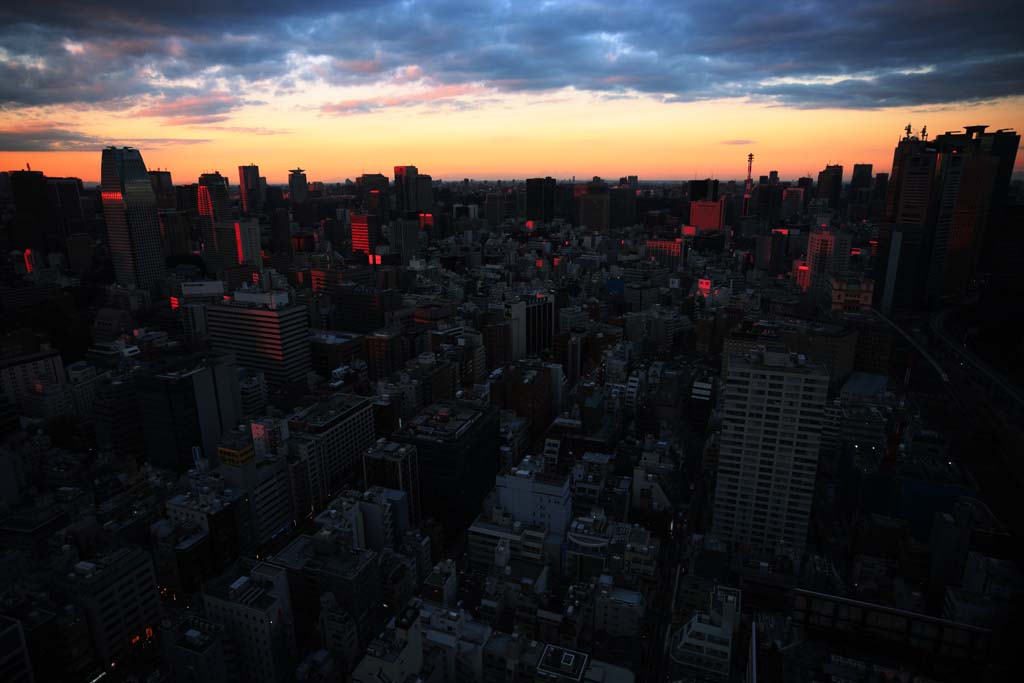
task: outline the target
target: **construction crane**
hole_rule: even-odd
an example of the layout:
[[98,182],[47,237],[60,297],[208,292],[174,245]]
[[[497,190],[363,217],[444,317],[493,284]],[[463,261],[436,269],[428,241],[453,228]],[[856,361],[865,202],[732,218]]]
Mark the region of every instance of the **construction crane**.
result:
[[743,209],[742,216],[749,216],[749,207],[752,190],[752,162],[754,157],[753,153],[749,153],[747,158],[748,162],[748,166],[743,203]]

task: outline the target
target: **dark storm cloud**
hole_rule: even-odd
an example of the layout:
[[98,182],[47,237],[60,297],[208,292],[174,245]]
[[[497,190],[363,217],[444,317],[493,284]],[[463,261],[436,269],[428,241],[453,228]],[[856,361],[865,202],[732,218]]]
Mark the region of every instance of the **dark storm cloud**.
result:
[[[119,105],[145,95],[168,105],[197,93],[167,82],[189,78],[199,88],[266,86],[269,91],[294,92],[312,80],[337,85],[416,82],[423,89],[473,87],[506,92],[536,92],[570,87],[607,96],[642,93],[673,103],[739,96],[795,108],[916,106],[1024,95],[1023,49],[1024,15],[1009,1],[903,3],[890,1],[784,2],[765,7],[730,1],[679,3],[584,1],[574,3],[354,2],[307,1],[296,6],[278,1],[145,3],[110,0],[89,3],[56,1],[0,10],[0,106],[15,107],[46,104]],[[361,102],[336,102],[332,114],[410,105],[404,98],[378,98]],[[169,121],[193,125],[225,121],[234,107],[168,117]]]
[[[98,151],[113,141],[86,134],[60,123],[50,124],[32,122],[0,130],[0,152],[79,151]],[[118,140],[119,144],[127,144],[151,148],[172,145],[203,143],[209,140],[203,139],[142,138]]]

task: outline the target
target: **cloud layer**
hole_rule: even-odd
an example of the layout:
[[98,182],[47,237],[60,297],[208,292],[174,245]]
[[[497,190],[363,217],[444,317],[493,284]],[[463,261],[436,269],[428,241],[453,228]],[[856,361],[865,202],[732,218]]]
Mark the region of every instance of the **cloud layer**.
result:
[[785,107],[867,109],[894,106],[930,106],[1024,95],[1024,15],[1013,1],[903,3],[890,0],[779,2],[766,7],[728,0],[687,2],[584,0],[577,2],[332,2],[309,0],[300,4],[263,1],[148,3],[102,0],[87,3],[53,0],[0,8],[0,110],[54,105],[128,110],[178,127],[228,123],[239,109],[263,104],[249,97],[371,86],[389,94],[327,98],[314,104],[324,115],[355,115],[385,108],[464,104],[469,98],[570,88],[607,96],[646,96],[672,103],[742,97]]

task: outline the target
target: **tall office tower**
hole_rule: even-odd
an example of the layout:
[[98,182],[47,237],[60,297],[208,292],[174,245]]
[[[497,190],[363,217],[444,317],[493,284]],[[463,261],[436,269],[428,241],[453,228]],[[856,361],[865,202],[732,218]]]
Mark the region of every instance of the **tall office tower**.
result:
[[258,165],[253,164],[238,167],[239,174],[241,207],[244,214],[251,215],[262,213],[263,197]]
[[551,348],[551,344],[555,329],[555,312],[556,308],[553,294],[538,292],[532,295],[521,297],[525,305],[525,356],[540,356],[542,352]]
[[872,191],[872,172],[873,168],[871,164],[854,164],[848,198],[848,212],[850,220],[857,221],[866,220],[868,216]]
[[82,195],[83,189],[81,180],[77,178],[47,178],[48,201],[52,226],[52,233],[59,244],[66,237],[84,230],[84,216],[82,208]]
[[390,223],[388,227],[388,239],[393,253],[397,252],[400,256],[403,265],[408,265],[410,259],[419,254],[420,236],[420,223],[418,219],[401,218]]
[[554,219],[554,208],[556,185],[556,181],[549,176],[544,178],[531,178],[526,180],[526,220],[550,222]]
[[231,668],[238,676],[233,679],[263,683],[281,683],[292,679],[291,652],[294,645],[294,622],[285,569],[261,563],[254,566],[249,574],[229,572],[203,586],[203,602],[209,620],[224,627],[225,643],[225,660],[234,664]]
[[132,288],[150,289],[164,278],[165,270],[155,195],[141,154],[137,149],[109,147],[102,151],[101,177],[101,196],[108,237],[108,244],[118,284]]
[[584,193],[578,197],[579,215],[579,225],[598,232],[608,232],[610,220],[610,198],[608,185],[598,179],[586,184]]
[[433,203],[433,191],[432,176],[425,174],[420,174],[417,178],[416,191],[415,195],[416,199],[414,210],[421,212],[428,212],[432,211]]
[[708,178],[701,180],[695,180],[689,181],[689,198],[691,202],[704,201],[718,201],[719,185],[719,181]]
[[238,366],[264,372],[268,385],[275,387],[304,380],[307,372],[311,371],[309,340],[309,327],[306,306],[290,302],[288,293],[282,291],[262,292],[249,289],[235,290],[232,300],[209,305],[207,311],[207,327],[210,341],[214,349],[234,352]]
[[226,269],[239,265],[239,257],[235,236],[235,228],[226,178],[215,172],[200,175],[198,186],[198,205],[200,230],[203,241],[203,256],[209,272],[220,273]]
[[[1009,202],[1009,189],[1021,136],[1012,130],[986,131],[987,126],[968,126],[961,132],[947,132],[936,137],[932,143],[942,152],[951,153],[955,150],[977,157],[989,157],[990,161],[974,161],[976,165],[993,165],[991,169],[974,168],[965,171],[970,174],[980,171],[986,174],[994,174],[991,184],[991,197],[988,202],[988,215],[978,220],[977,226],[970,235],[963,235],[967,229],[964,214],[972,212],[970,208],[984,206],[984,199],[979,193],[985,190],[976,186],[977,178],[971,178],[972,199],[965,199],[965,206],[959,209],[958,231],[963,241],[974,245],[973,259],[975,263],[982,258],[989,262],[994,255],[1000,251],[1000,245],[1008,237],[1003,226],[1013,226],[1012,221],[1000,221],[1002,213]],[[951,238],[951,246],[957,238]],[[969,272],[973,276],[973,264]]]
[[308,197],[308,183],[304,169],[298,168],[289,171],[289,176],[288,180],[289,188],[289,199],[292,204],[305,202]]
[[797,187],[788,187],[783,190],[781,213],[781,218],[785,220],[792,218],[801,214],[804,203],[804,192],[803,188]]
[[460,401],[445,400],[432,405],[410,420],[392,437],[394,441],[416,446],[419,463],[423,517],[433,517],[441,522],[448,533],[455,535],[467,528],[479,512],[484,499],[493,487],[499,468],[499,449],[500,441],[498,411],[492,406]]
[[263,264],[261,234],[259,220],[254,218],[234,221],[234,231],[236,255],[239,264],[250,264],[262,270]]
[[797,181],[797,187],[798,187],[804,190],[804,205],[801,209],[806,210],[808,204],[813,194],[814,180],[809,177],[800,177]]
[[421,518],[420,486],[419,479],[419,466],[416,446],[411,444],[403,444],[381,438],[363,453],[363,475],[365,487],[377,486],[402,491],[408,495],[410,506],[410,518],[414,526],[418,526]]
[[774,227],[781,220],[782,208],[783,188],[777,184],[773,184],[769,182],[768,184],[761,184],[756,187],[756,213],[758,217],[766,221],[768,225]]
[[418,169],[414,166],[394,166],[394,185],[396,204],[396,208],[399,212],[414,211],[418,210],[417,205],[418,181]]
[[291,218],[287,208],[276,208],[271,215],[270,234],[270,251],[287,266],[283,268],[277,267],[283,272],[289,271],[294,253],[294,248],[291,237]]
[[777,170],[770,170],[768,178],[768,185],[779,185],[779,175]]
[[843,181],[843,165],[827,165],[825,169],[819,173],[818,177],[817,198],[826,200],[830,209],[834,211],[839,210]]
[[15,206],[14,222],[10,233],[12,242],[16,248],[43,251],[47,249],[46,235],[50,224],[47,191],[47,179],[41,171],[11,171],[10,176],[10,184]]
[[728,353],[726,362],[722,433],[714,505],[713,532],[730,543],[770,551],[780,543],[799,550],[805,545],[814,488],[829,377],[824,365],[805,360],[803,356],[760,348],[744,354]]
[[815,228],[810,234],[808,241],[807,261],[810,271],[810,288],[813,295],[820,298],[824,294],[829,282],[831,274],[844,272],[848,270],[851,244],[851,235],[844,231],[834,230],[830,228]]
[[501,225],[505,217],[504,212],[504,198],[500,192],[490,192],[486,194],[484,202],[484,214],[488,227],[495,228]]
[[162,170],[148,171],[152,188],[156,197],[157,205],[159,210],[173,210],[177,208],[176,193],[175,187],[173,183],[170,171]]
[[136,376],[136,397],[141,413],[147,456],[150,464],[180,473],[193,467],[192,447],[201,447],[204,457],[212,460],[222,435],[235,428],[241,415],[240,398],[236,364],[232,354],[217,353],[190,355],[158,361],[144,366]]
[[307,408],[298,411],[288,419],[291,455],[305,473],[299,479],[308,492],[303,498],[308,497],[314,509],[322,509],[331,498],[345,488],[357,474],[362,454],[374,441],[373,403],[367,398],[340,393],[335,393]]
[[609,190],[609,224],[612,229],[618,229],[632,226],[637,223],[636,202],[636,191],[628,187],[614,187]]
[[381,237],[380,217],[372,214],[350,214],[350,221],[352,252],[357,252],[367,255],[375,254]]
[[61,577],[59,583],[68,598],[84,612],[92,635],[95,654],[103,663],[118,662],[127,654],[132,644],[152,638],[159,619],[159,598],[152,557],[148,552],[138,548],[121,548],[86,561],[78,562],[67,575]]
[[998,175],[998,161],[986,152],[949,144],[942,150],[930,141],[911,134],[908,125],[908,133],[899,143],[894,153],[893,172],[888,185],[885,220],[879,233],[879,251],[875,281],[881,285],[876,290],[882,309],[887,311],[894,307],[930,308],[936,306],[949,289],[945,283],[950,248],[955,250],[951,286],[953,293],[964,288],[972,276],[977,257],[978,237],[986,222],[992,195],[990,190]]
[[869,220],[878,222],[883,219],[885,211],[885,205],[889,179],[889,173],[879,173],[875,175],[872,185],[869,206]]

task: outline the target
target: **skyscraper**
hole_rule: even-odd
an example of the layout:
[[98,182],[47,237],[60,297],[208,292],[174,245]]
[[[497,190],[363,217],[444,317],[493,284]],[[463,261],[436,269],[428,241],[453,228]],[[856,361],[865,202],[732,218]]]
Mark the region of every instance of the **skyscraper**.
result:
[[107,229],[109,248],[117,282],[123,286],[150,289],[165,277],[165,269],[161,247],[161,238],[155,197],[145,164],[139,151],[128,147],[123,148],[109,147],[102,151],[101,176],[101,197]]
[[227,268],[237,266],[240,262],[235,236],[235,224],[233,220],[230,199],[227,186],[227,179],[218,172],[202,174],[199,179],[198,197],[200,228],[203,241],[203,255],[209,272],[221,273]]
[[289,195],[291,203],[300,203],[305,201],[308,196],[308,184],[304,169],[298,168],[289,171]]
[[238,167],[239,175],[241,207],[243,213],[248,215],[261,213],[263,204],[262,187],[260,182],[259,167],[254,164]]
[[813,495],[829,376],[825,366],[784,351],[767,350],[762,347],[743,354],[728,354],[725,370],[722,435],[714,503],[713,531],[728,542],[753,548],[772,550],[780,543],[799,550],[805,545]]
[[394,175],[396,207],[399,212],[412,211],[418,210],[417,196],[419,191],[418,170],[416,166],[394,166]]
[[826,200],[830,209],[834,211],[839,208],[842,189],[843,175],[843,165],[827,165],[825,169],[819,173],[818,179],[817,198]]
[[554,215],[554,205],[556,185],[556,181],[550,177],[543,178],[531,178],[526,180],[526,219],[545,222],[552,222]]

